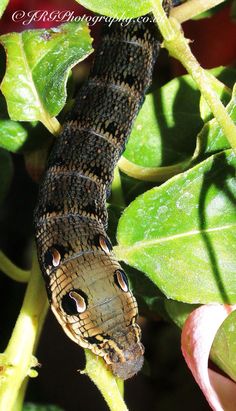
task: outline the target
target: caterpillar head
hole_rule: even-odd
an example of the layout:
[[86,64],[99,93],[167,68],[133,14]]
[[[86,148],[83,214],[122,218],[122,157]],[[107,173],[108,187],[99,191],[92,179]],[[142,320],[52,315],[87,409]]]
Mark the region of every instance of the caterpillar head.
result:
[[78,344],[93,351],[97,355],[102,356],[109,367],[115,375],[123,379],[130,378],[142,368],[144,348],[140,341],[141,332],[136,320],[138,314],[136,301],[130,289],[126,275],[112,254],[91,254],[87,255],[82,264],[80,259],[74,259],[64,263],[63,267],[59,267],[54,273],[50,275],[51,307],[56,317],[69,337]]

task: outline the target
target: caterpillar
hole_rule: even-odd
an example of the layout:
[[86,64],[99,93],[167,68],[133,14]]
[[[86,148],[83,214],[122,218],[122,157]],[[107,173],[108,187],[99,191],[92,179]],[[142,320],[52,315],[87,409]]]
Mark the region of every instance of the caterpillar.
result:
[[[74,105],[67,116],[60,134],[51,151],[45,174],[41,183],[34,218],[35,233],[39,263],[43,274],[52,311],[68,336],[76,343],[102,357],[115,376],[125,379],[130,378],[140,370],[143,364],[144,347],[141,342],[141,332],[137,322],[138,310],[136,301],[132,293],[125,273],[112,252],[112,245],[106,233],[108,218],[106,208],[106,201],[112,181],[114,169],[124,149],[135,118],[144,100],[145,94],[151,82],[153,67],[160,49],[161,37],[155,22],[144,23],[142,18],[139,22],[132,20],[125,28],[117,22],[108,27],[104,27],[101,40],[95,54],[93,66],[88,79],[78,92]],[[164,1],[166,13],[170,7],[170,1]]]

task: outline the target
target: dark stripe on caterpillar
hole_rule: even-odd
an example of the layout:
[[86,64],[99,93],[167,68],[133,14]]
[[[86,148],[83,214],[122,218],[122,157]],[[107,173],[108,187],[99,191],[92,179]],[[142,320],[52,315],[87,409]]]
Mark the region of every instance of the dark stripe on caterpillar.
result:
[[[117,23],[104,28],[100,45],[96,51],[92,70],[87,81],[79,91],[74,106],[68,115],[61,133],[54,146],[50,155],[46,172],[40,187],[38,202],[35,213],[35,229],[39,263],[46,282],[51,307],[56,317],[69,337],[83,347],[89,348],[96,354],[102,356],[115,375],[127,379],[137,373],[142,366],[144,349],[140,341],[141,335],[140,329],[136,322],[138,312],[136,300],[130,290],[127,278],[112,252],[112,247],[106,233],[107,225],[106,197],[112,181],[114,168],[125,147],[134,120],[143,102],[145,94],[151,82],[153,66],[160,48],[161,38],[155,23],[139,23],[132,21],[126,28]],[[165,1],[165,5],[168,10],[170,2]]]

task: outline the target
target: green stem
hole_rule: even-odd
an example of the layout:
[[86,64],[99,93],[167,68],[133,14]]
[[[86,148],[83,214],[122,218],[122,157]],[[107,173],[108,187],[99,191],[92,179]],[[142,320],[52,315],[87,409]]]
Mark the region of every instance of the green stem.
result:
[[55,136],[57,136],[59,133],[61,129],[61,126],[59,122],[56,118],[57,117],[50,117],[49,115],[45,114],[42,117],[41,121],[44,125],[49,131],[49,132]]
[[24,270],[21,269],[11,262],[5,254],[1,251],[0,252],[0,270],[9,277],[14,280],[21,282],[28,282],[30,277],[30,271]]
[[1,0],[0,3],[0,18],[1,18],[8,4],[9,0]]
[[116,379],[113,375],[107,368],[103,359],[94,355],[91,351],[86,349],[85,351],[86,359],[86,367],[83,373],[87,374],[97,387],[103,396],[109,407],[110,411],[129,411],[122,397],[123,395],[123,381]]
[[175,32],[172,27],[170,20],[168,19],[164,10],[162,6],[162,0],[151,0],[152,7],[152,11],[156,21],[159,29],[165,41],[166,40],[174,41],[177,36]]
[[22,384],[19,390],[16,400],[14,404],[14,411],[22,411],[24,400],[26,390],[28,381],[28,378],[26,378]]
[[123,208],[125,207],[125,202],[122,189],[120,173],[117,165],[114,171],[114,178],[112,184],[112,203]]
[[181,30],[181,27],[177,21],[172,18],[168,19],[162,7],[162,0],[151,0],[153,5],[153,12],[160,30],[164,39],[164,45],[172,56],[179,60],[195,81],[202,95],[205,99],[216,119],[222,129],[232,148],[236,149],[236,127],[219,98],[212,85],[212,83],[209,79],[209,74],[202,68],[193,55],[187,41],[184,36]]
[[167,180],[177,174],[184,171],[188,167],[190,163],[190,159],[184,161],[170,166],[156,167],[144,167],[131,162],[122,156],[120,159],[118,164],[120,169],[127,175],[136,179],[145,181],[156,182],[162,182]]
[[182,23],[218,5],[226,1],[224,0],[190,0],[185,3],[179,6],[172,9],[170,15],[175,18],[181,23]]
[[38,264],[36,254],[34,257],[32,270],[30,280],[28,284],[22,307],[6,350],[3,356],[2,364],[2,373],[0,381],[0,410],[14,411],[20,409],[20,404],[23,400],[23,395],[27,378],[30,373],[31,367],[36,365],[33,355],[46,314],[48,305],[44,284]]
[[224,93],[228,94],[231,98],[232,93],[232,89],[231,89],[218,79],[212,75],[210,71],[205,71],[209,78],[209,80],[216,93],[217,93],[219,97]]

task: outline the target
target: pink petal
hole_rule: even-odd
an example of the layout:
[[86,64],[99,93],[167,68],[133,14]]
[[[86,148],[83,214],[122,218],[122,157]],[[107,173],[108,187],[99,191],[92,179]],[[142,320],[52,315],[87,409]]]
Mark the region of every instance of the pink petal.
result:
[[208,369],[208,361],[211,347],[216,334],[219,328],[223,322],[232,311],[236,309],[236,306],[230,306],[215,304],[202,306],[195,310],[190,314],[185,323],[182,332],[182,351],[187,364],[211,407],[215,411],[236,411],[236,383],[218,373]]

